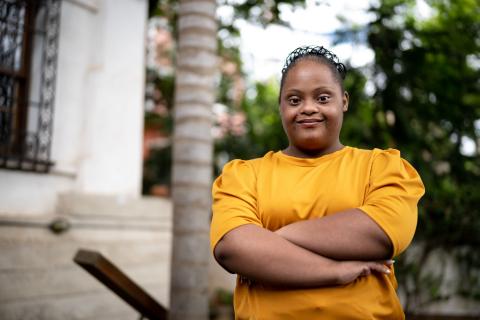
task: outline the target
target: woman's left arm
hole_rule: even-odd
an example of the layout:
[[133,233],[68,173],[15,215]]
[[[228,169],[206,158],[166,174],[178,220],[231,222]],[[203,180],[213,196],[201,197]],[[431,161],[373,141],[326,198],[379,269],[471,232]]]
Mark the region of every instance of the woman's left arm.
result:
[[392,257],[393,247],[390,239],[387,235],[377,223],[367,215],[359,209],[350,209],[329,216],[296,222],[285,226],[275,232],[282,237],[299,246],[326,257],[336,260],[386,260]]
[[339,260],[384,260],[396,256],[406,249],[414,236],[417,220],[417,204],[425,190],[419,175],[409,163],[401,158],[398,150],[388,149],[390,150],[375,152],[371,167],[370,178],[364,201],[359,207],[346,210],[318,218],[292,223],[276,231],[278,234],[297,245],[329,258]]

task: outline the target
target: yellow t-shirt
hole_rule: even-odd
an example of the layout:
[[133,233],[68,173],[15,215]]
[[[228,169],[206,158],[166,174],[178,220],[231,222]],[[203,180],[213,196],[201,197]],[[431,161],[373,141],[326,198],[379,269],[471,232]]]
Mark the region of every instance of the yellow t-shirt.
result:
[[[240,225],[254,224],[272,231],[294,222],[329,215],[346,209],[357,208],[369,215],[386,233],[392,241],[395,256],[404,251],[413,238],[417,220],[417,204],[424,191],[424,187],[418,174],[411,165],[400,157],[400,152],[396,150],[364,150],[350,147],[346,147],[339,151],[314,159],[295,158],[279,152],[269,152],[264,157],[247,161],[234,160],[225,165],[222,173],[213,184],[213,216],[210,235],[212,251],[224,235]],[[248,285],[237,280],[234,299],[235,314],[237,319],[400,319],[405,318],[395,291],[397,286],[394,274],[388,276],[377,274],[359,278],[349,285],[308,289],[277,290],[257,285]]]

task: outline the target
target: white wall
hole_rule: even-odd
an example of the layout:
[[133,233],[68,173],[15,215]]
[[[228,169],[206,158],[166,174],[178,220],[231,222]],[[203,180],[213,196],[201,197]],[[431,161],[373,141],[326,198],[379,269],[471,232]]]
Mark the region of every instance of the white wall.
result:
[[[62,0],[61,22],[55,96],[52,159],[56,163],[49,174],[43,174],[0,169],[0,319],[49,319],[137,319],[138,313],[78,266],[71,259],[79,248],[98,250],[164,305],[168,306],[170,270],[171,230],[171,201],[140,197],[143,135],[144,65],[145,32],[148,0]],[[69,222],[70,228],[61,234],[54,234],[47,228],[48,224],[60,217]]]
[[148,0],[63,0],[62,7],[57,73],[57,86],[54,113],[52,160],[56,163],[50,174],[41,174],[0,170],[0,215],[14,215],[23,214],[34,215],[54,213],[57,194],[64,192],[98,194],[113,194],[131,197],[139,197],[141,188],[142,140],[144,85],[144,63],[145,31]]
[[76,187],[80,192],[95,193],[112,193],[131,195],[140,194],[141,176],[144,81],[144,66],[147,1],[132,0],[128,1],[107,0],[102,2],[97,19],[94,24],[94,31],[90,40],[93,44],[89,68],[86,75],[87,85],[84,101],[84,118],[79,170]]

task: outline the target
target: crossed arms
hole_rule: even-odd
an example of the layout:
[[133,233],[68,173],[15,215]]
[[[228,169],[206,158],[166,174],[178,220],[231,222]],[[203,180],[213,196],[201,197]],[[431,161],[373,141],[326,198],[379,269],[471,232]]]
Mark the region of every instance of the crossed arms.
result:
[[[222,175],[213,185],[214,205],[214,213],[212,243],[216,243],[214,254],[218,262],[229,271],[259,282],[278,286],[297,287],[309,287],[330,286],[348,283],[371,272],[386,272],[387,260],[406,249],[414,235],[417,219],[417,204],[425,190],[419,175],[411,165],[400,157],[400,153],[395,150],[373,151],[368,188],[361,209],[349,209],[323,217],[295,222],[273,232],[261,227],[261,223],[256,214],[256,175],[253,162],[233,161],[225,167]],[[231,229],[219,240],[216,236],[229,225],[238,227]]]
[[278,286],[303,288],[347,284],[361,276],[369,275],[372,271],[377,272],[389,273],[389,268],[384,265],[390,263],[387,259],[391,258],[393,250],[391,240],[380,227],[369,216],[359,209],[349,209],[329,216],[296,222],[288,225],[274,232],[265,229],[253,224],[246,224],[229,231],[217,244],[214,250],[214,255],[220,265],[230,272],[239,274],[256,281],[267,284]]

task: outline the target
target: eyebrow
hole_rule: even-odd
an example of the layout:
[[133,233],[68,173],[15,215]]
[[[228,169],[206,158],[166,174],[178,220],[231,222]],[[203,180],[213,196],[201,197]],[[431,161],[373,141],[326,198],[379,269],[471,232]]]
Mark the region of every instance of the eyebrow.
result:
[[[321,87],[317,87],[312,90],[313,92],[320,91],[327,91],[330,93],[334,93],[335,91],[335,89],[329,86],[319,86]],[[284,92],[290,94],[300,93],[304,93],[305,92],[301,90],[296,88],[285,88]]]

